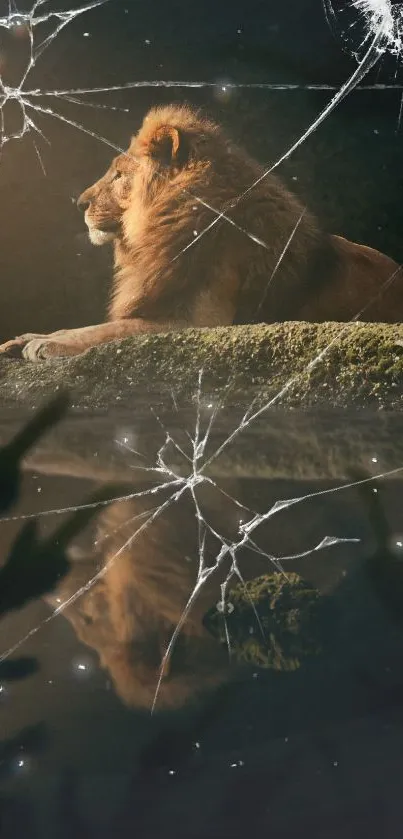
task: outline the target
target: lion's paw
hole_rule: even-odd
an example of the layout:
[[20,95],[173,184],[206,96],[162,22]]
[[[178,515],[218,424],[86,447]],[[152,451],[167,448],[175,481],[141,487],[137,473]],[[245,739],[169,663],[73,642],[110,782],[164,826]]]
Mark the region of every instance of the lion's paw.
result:
[[29,342],[35,339],[47,337],[36,333],[27,333],[8,341],[1,345],[0,346],[0,354],[12,358],[22,358],[24,348],[27,344]]
[[59,356],[68,355],[67,349],[65,351],[63,345],[51,336],[38,336],[27,342],[22,349],[22,357],[28,361],[35,362]]
[[58,340],[59,336],[63,332],[48,335],[33,333],[26,333],[0,345],[0,355],[10,358],[23,359],[28,361],[35,362],[58,356],[65,356],[71,354],[71,349],[66,342]]

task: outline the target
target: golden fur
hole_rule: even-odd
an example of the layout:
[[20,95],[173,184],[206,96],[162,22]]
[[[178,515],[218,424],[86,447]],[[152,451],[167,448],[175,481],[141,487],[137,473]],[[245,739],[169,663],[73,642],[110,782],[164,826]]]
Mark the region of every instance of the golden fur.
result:
[[91,241],[95,244],[114,243],[114,282],[107,323],[75,330],[62,330],[47,336],[32,334],[21,336],[0,347],[0,351],[32,360],[57,355],[74,355],[94,345],[139,332],[222,325],[257,321],[304,320],[349,320],[363,310],[361,319],[391,321],[401,320],[399,282],[393,282],[400,270],[393,260],[372,249],[323,233],[316,219],[273,173],[264,176],[264,169],[226,136],[221,127],[187,106],[170,106],[150,110],[127,152],[117,156],[104,176],[81,195],[78,203],[83,207]]

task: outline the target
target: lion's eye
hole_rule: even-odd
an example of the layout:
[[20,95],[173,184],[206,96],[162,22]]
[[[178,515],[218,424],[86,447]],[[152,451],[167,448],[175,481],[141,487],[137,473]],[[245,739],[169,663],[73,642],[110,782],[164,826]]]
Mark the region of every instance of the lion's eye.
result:
[[120,178],[121,178],[122,174],[121,172],[116,172],[113,178],[114,181]]

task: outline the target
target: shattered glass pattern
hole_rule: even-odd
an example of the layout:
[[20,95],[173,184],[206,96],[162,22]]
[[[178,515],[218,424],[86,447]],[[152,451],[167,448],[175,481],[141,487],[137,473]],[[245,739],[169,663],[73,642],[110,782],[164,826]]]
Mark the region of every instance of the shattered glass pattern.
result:
[[[196,583],[188,598],[175,630],[169,640],[162,659],[152,709],[157,705],[159,692],[165,671],[184,625],[199,595],[210,579],[215,577],[225,562],[229,563],[229,570],[221,587],[217,608],[226,626],[226,615],[232,610],[228,592],[231,581],[239,581],[244,587],[245,581],[238,563],[239,554],[245,550],[267,561],[267,574],[271,570],[281,573],[287,580],[287,562],[303,559],[338,545],[360,543],[360,538],[329,534],[310,548],[288,555],[275,555],[262,548],[256,540],[260,528],[273,517],[286,512],[297,505],[385,479],[399,476],[403,471],[403,465],[384,472],[376,472],[377,457],[372,458],[374,473],[360,479],[342,483],[336,487],[278,500],[263,514],[250,509],[220,486],[220,482],[207,475],[209,466],[264,412],[274,403],[270,402],[255,410],[252,402],[234,428],[216,448],[211,448],[215,423],[223,406],[223,400],[214,402],[203,393],[203,371],[200,371],[198,386],[195,396],[196,419],[194,429],[186,432],[188,443],[187,449],[175,439],[175,433],[153,412],[160,425],[165,440],[158,450],[155,464],[144,465],[144,455],[134,447],[135,443],[127,430],[116,437],[116,445],[133,459],[133,467],[152,481],[151,487],[78,506],[52,509],[46,508],[43,512],[3,517],[2,522],[23,521],[60,516],[79,510],[101,510],[113,505],[130,501],[149,501],[148,509],[123,521],[125,527],[129,526],[130,537],[121,539],[120,547],[103,565],[66,599],[58,598],[52,613],[32,629],[16,643],[0,655],[0,664],[8,659],[41,629],[72,606],[102,580],[127,549],[135,545],[137,540],[172,508],[178,507],[180,501],[187,498],[193,506],[197,535],[198,565]],[[231,517],[237,524],[233,540],[212,525],[198,497],[198,488],[204,485],[208,487],[227,502]],[[206,537],[212,537],[214,544],[213,558],[206,556]],[[228,653],[231,657],[231,637],[226,633]],[[258,616],[251,602],[259,631],[263,632]],[[94,541],[94,551],[100,546],[100,539]],[[109,534],[103,534],[102,540],[107,539]],[[175,408],[175,394],[171,395]]]
[[[125,90],[146,88],[193,89],[213,88],[225,93],[234,89],[254,89],[266,91],[321,90],[335,90],[331,85],[322,84],[272,84],[268,82],[238,83],[226,82],[220,85],[216,82],[200,81],[145,80],[103,87],[43,90],[27,88],[30,74],[45,51],[55,40],[65,27],[81,15],[103,5],[112,0],[95,0],[72,10],[54,11],[51,6],[51,0],[35,0],[29,12],[19,12],[14,0],[9,0],[9,13],[0,17],[0,27],[21,34],[29,39],[29,55],[26,66],[18,85],[10,88],[2,80],[0,67],[0,111],[1,115],[0,134],[0,150],[8,141],[22,138],[31,132],[37,133],[43,137],[43,133],[34,120],[35,113],[47,115],[67,123],[120,153],[125,151],[80,123],[60,114],[51,106],[38,104],[44,98],[58,99],[92,107],[104,108],[109,106],[88,101],[88,95],[111,93]],[[352,0],[350,8],[362,16],[363,34],[357,52],[352,51],[359,61],[357,69],[337,92],[323,111],[289,150],[267,170],[267,175],[285,160],[312,134],[348,93],[359,87],[363,90],[384,90],[402,88],[398,83],[361,85],[367,73],[385,54],[390,53],[400,58],[402,45],[401,34],[403,12],[400,5],[392,7],[389,0]],[[18,132],[7,134],[4,124],[4,108],[9,101],[18,102],[22,113],[22,127]],[[349,33],[338,25],[338,14],[331,0],[323,0],[325,12],[330,25],[335,27],[345,42],[349,44]],[[45,23],[52,23],[52,31],[41,40],[37,38],[37,27]],[[249,190],[253,189],[256,184],[251,184]]]
[[[218,606],[225,623],[228,607],[228,586],[234,578],[244,583],[238,563],[239,552],[245,548],[267,558],[268,566],[287,575],[285,563],[343,543],[354,543],[360,540],[331,533],[307,551],[287,556],[277,556],[263,551],[255,540],[258,529],[270,518],[312,498],[313,494],[277,500],[264,514],[245,508],[237,497],[227,498],[239,514],[238,532],[232,542],[211,525],[198,500],[197,488],[208,483],[220,494],[220,487],[206,473],[213,461],[265,412],[281,403],[282,398],[294,385],[298,377],[314,370],[349,327],[345,324],[325,348],[315,355],[301,374],[291,377],[272,399],[259,408],[253,400],[240,421],[215,451],[206,453],[213,427],[222,407],[221,400],[209,406],[208,419],[204,424],[203,370],[200,371],[195,400],[197,406],[195,428],[188,434],[189,450],[184,450],[167,427],[163,425],[165,438],[155,462],[139,467],[156,479],[152,488],[116,497],[110,501],[94,502],[99,506],[146,496],[153,504],[148,513],[141,516],[140,522],[133,523],[133,531],[129,539],[96,574],[56,607],[52,613],[0,656],[0,663],[7,659],[41,628],[63,612],[91,589],[108,572],[110,565],[119,561],[121,552],[129,546],[169,508],[186,495],[193,502],[198,535],[198,567],[196,583],[164,653],[151,711],[156,707],[165,670],[181,632],[202,589],[225,561],[230,560],[230,570],[221,588]],[[29,38],[30,54],[26,68],[18,85],[10,88],[0,78],[1,148],[10,141],[20,140],[28,135],[45,135],[35,121],[38,115],[46,115],[72,126],[121,154],[124,150],[79,122],[58,113],[55,105],[42,104],[50,99],[53,104],[63,100],[92,107],[106,107],[88,100],[91,95],[110,94],[121,90],[159,87],[177,89],[215,87],[216,83],[205,81],[138,81],[104,87],[42,90],[29,88],[29,75],[46,50],[69,24],[79,16],[104,4],[108,0],[97,0],[73,10],[52,11],[51,0],[36,0],[28,12],[20,13],[10,0],[9,13],[0,18],[0,26],[6,29],[23,29]],[[328,22],[341,36],[358,62],[355,70],[339,89],[326,85],[302,85],[307,90],[329,90],[334,93],[325,108],[287,150],[253,183],[235,199],[234,206],[245,198],[259,183],[292,155],[319,127],[347,96],[357,89],[402,89],[398,83],[364,85],[366,76],[388,53],[401,60],[403,13],[401,5],[393,6],[387,0],[351,0],[349,13],[358,15],[362,29],[358,45],[345,27],[343,14],[331,0],[323,0]],[[23,125],[18,132],[8,134],[3,119],[4,108],[12,100],[20,106]],[[238,226],[220,207],[208,207],[214,214],[213,221],[195,236],[184,250],[189,249],[220,221]],[[301,85],[260,83],[234,84],[227,82],[222,88],[240,87],[265,91],[278,90],[290,91],[300,89]],[[403,465],[393,470],[316,493],[333,493],[403,471]],[[213,537],[217,546],[213,563],[205,561],[206,535]],[[269,286],[303,216],[297,222],[268,281]],[[53,24],[53,30],[42,40],[37,41],[37,28],[44,22]],[[169,462],[173,451],[186,466],[185,474],[179,473]],[[64,514],[72,508],[44,510],[38,517]],[[247,230],[237,228],[261,247],[269,247]],[[399,267],[382,286],[379,295],[397,278]],[[118,442],[131,455],[137,454],[128,440]],[[359,320],[374,300],[370,301],[352,320]],[[159,505],[158,500],[161,491],[168,491],[168,497]],[[231,640],[227,632],[227,650],[231,653]],[[78,662],[77,669],[85,671],[85,665]],[[35,146],[41,165],[45,168],[38,150]],[[28,519],[30,513],[17,518]],[[183,250],[174,258],[181,258]]]

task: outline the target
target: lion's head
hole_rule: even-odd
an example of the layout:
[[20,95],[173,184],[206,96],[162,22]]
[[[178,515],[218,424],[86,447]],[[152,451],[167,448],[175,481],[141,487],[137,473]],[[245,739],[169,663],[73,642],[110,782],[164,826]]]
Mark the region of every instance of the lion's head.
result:
[[[217,157],[224,158],[228,156],[230,148],[221,128],[196,111],[184,106],[169,106],[153,109],[147,114],[138,133],[133,136],[128,151],[116,157],[103,177],[82,193],[77,202],[79,207],[84,210],[90,238],[95,246],[125,237],[125,219],[131,207],[139,201],[142,207],[156,200],[160,191],[166,190],[167,179],[186,190],[186,182],[190,179],[194,182],[198,175],[215,169],[222,172],[222,165],[218,165]],[[130,213],[130,226],[133,227],[133,219]]]

